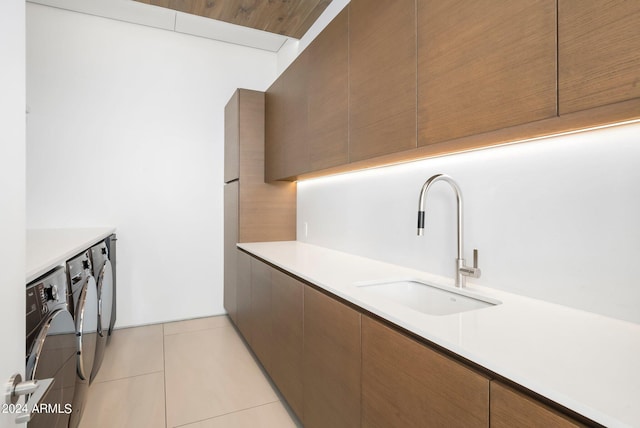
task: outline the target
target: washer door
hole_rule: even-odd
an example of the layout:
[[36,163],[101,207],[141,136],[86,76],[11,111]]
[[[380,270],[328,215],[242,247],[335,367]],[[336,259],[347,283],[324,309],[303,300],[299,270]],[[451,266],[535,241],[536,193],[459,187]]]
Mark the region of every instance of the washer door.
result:
[[113,278],[111,262],[107,259],[106,259],[99,273],[97,286],[98,292],[98,332],[101,337],[106,337],[108,334],[111,321],[113,300]]
[[77,359],[77,373],[82,380],[88,380],[92,370],[96,347],[96,341],[98,317],[98,301],[97,288],[94,277],[90,275],[82,288],[76,305]]
[[54,382],[52,388],[42,402],[42,412],[35,413],[32,419],[28,424],[28,428],[58,428],[67,427],[75,390],[76,378],[76,361],[74,357],[76,353],[76,331],[72,316],[67,310],[60,309],[52,312],[42,324],[37,337],[33,344],[27,357],[26,380],[54,378]]

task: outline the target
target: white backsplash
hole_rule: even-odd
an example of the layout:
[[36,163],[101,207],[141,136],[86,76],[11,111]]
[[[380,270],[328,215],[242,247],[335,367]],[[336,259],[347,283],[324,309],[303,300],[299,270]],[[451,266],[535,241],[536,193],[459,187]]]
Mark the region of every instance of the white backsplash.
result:
[[473,248],[478,248],[482,277],[471,282],[634,322],[640,324],[640,277],[636,269],[640,263],[640,125],[636,123],[581,133],[430,159],[399,165],[298,182],[298,240],[454,278],[456,251],[456,207],[454,193],[446,183],[436,183],[427,197],[426,229],[423,237],[416,235],[418,196],[423,182],[436,173],[448,173],[458,182],[464,197],[465,257],[470,265]]

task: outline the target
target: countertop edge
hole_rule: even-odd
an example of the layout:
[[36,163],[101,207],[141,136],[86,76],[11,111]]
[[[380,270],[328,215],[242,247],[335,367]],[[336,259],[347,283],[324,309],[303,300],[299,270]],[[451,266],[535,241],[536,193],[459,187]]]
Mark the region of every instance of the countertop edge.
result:
[[27,239],[26,248],[27,256],[25,269],[26,273],[26,284],[38,278],[57,266],[62,265],[70,258],[98,243],[116,232],[116,227],[99,227],[97,228],[43,229],[26,229]]

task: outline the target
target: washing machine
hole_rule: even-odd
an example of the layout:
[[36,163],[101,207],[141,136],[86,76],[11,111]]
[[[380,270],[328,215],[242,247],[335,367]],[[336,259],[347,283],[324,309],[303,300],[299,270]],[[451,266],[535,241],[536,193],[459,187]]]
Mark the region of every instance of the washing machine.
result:
[[74,310],[74,316],[76,336],[76,350],[77,354],[76,363],[76,385],[73,403],[69,424],[71,428],[77,427],[83,414],[89,390],[90,377],[93,367],[96,350],[98,323],[98,296],[96,283],[92,274],[91,263],[88,250],[67,262],[67,272]]
[[116,250],[117,244],[116,246],[117,239],[116,234],[112,234],[104,240],[108,248],[108,256],[111,263],[113,283],[112,294],[113,299],[112,306],[112,312],[110,322],[108,335],[111,336],[116,320],[117,307],[116,303],[117,301],[116,297],[117,279],[117,267],[116,258],[117,253]]
[[91,259],[92,271],[97,284],[98,304],[98,315],[96,352],[90,377],[90,382],[93,382],[101,366],[105,353],[111,323],[113,300],[113,276],[112,265],[109,256],[109,249],[106,241],[104,241],[90,248],[89,252]]
[[67,428],[74,398],[76,383],[76,334],[75,325],[66,300],[67,280],[64,267],[60,266],[39,279],[27,285],[26,292],[26,380],[54,379],[53,385],[41,403],[46,405],[46,412],[33,413],[31,420],[27,423],[28,428]]

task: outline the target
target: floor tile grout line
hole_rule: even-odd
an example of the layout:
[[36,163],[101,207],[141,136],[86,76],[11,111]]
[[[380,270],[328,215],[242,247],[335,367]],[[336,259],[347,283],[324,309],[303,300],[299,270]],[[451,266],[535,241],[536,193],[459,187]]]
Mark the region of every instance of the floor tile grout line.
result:
[[97,380],[91,385],[103,384],[118,381],[130,379],[138,377],[146,376],[159,373],[164,373],[164,368],[163,370],[159,370],[148,372],[136,374],[130,376],[126,376],[120,377],[113,379],[101,380]]
[[276,403],[282,403],[278,398],[277,400],[268,402],[254,406],[252,406],[245,408],[232,411],[211,417],[190,422],[185,423],[180,425],[176,425],[170,428],[179,428],[206,421],[210,420],[215,419],[229,415],[242,412]]
[[[269,398],[256,405],[250,405],[250,403],[245,403],[246,407],[233,410],[220,414],[208,416],[198,421],[183,423],[179,425],[172,425],[168,424],[168,390],[167,379],[168,375],[167,370],[167,337],[188,333],[209,335],[216,331],[216,337],[220,333],[226,332],[230,330],[235,332],[235,337],[240,338],[240,342],[243,343],[243,350],[249,354],[252,358],[254,363],[264,373],[260,365],[235,330],[234,324],[221,325],[191,330],[170,334],[166,334],[166,323],[157,323],[160,324],[159,332],[162,337],[162,369],[152,371],[145,373],[137,373],[133,375],[120,377],[106,380],[96,383],[103,383],[106,385],[111,382],[124,381],[143,376],[158,375],[162,372],[163,381],[164,405],[164,428],[177,427],[186,427],[192,424],[196,424],[200,422],[219,418],[237,413],[246,412],[262,407],[279,403],[286,406],[280,396]],[[268,381],[270,381],[269,377],[265,376]],[[128,345],[133,344],[125,341]],[[270,382],[272,390],[274,387]],[[224,333],[225,338],[227,333]]]
[[284,397],[269,375],[266,370],[257,357],[236,326],[232,324],[232,326],[236,335],[243,345],[246,352],[250,355],[254,362],[265,378],[278,398],[278,401],[281,403],[292,420],[297,427],[301,427],[303,426],[300,422],[297,416]]

